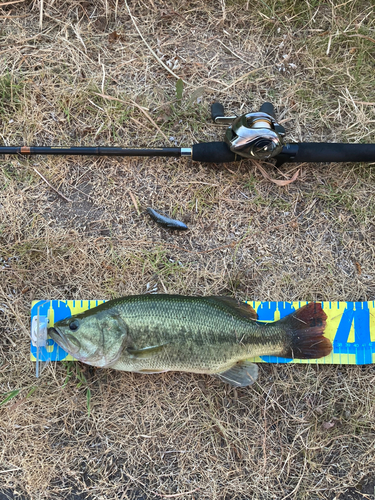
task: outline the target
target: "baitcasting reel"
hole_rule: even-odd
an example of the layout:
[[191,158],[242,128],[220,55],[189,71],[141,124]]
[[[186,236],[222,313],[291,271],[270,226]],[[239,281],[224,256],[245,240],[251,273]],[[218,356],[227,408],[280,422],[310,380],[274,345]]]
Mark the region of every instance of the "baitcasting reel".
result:
[[259,112],[248,113],[240,116],[224,117],[224,107],[219,103],[214,103],[211,107],[211,114],[215,123],[231,123],[226,132],[225,141],[232,152],[246,158],[250,158],[262,160],[268,159],[276,156],[280,154],[284,145],[283,138],[285,135],[285,129],[276,122],[274,108],[271,103],[265,102],[261,107]]

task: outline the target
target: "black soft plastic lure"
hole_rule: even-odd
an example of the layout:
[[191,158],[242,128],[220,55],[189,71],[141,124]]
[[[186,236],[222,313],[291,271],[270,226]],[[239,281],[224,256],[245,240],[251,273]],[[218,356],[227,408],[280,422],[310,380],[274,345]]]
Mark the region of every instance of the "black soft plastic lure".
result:
[[186,230],[189,228],[184,223],[178,220],[172,219],[159,213],[153,209],[149,207],[146,210],[146,211],[154,221],[158,223],[160,225],[166,228],[177,230]]

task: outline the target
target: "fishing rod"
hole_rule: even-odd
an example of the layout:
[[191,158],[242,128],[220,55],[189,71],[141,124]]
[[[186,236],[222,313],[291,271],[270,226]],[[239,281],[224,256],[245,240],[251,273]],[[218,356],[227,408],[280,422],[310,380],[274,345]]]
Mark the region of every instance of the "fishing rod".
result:
[[237,161],[246,158],[261,160],[275,159],[277,168],[285,163],[296,162],[375,162],[375,144],[325,143],[284,143],[285,130],[283,126],[277,123],[273,105],[269,101],[262,104],[259,111],[238,116],[225,116],[222,104],[215,102],[211,107],[211,117],[216,124],[228,124],[224,142],[195,143],[192,147],[152,148],[90,147],[76,147],[4,146],[0,146],[0,154],[45,155],[75,155],[141,157],[188,157],[197,162],[222,163]]

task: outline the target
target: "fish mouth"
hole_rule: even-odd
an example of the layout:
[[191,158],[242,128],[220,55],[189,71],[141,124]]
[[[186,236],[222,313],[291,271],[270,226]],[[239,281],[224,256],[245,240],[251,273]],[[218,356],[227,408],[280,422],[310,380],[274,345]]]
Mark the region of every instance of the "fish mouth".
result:
[[49,328],[48,329],[48,335],[61,347],[66,350],[68,348],[68,344],[65,337],[61,331],[60,331],[55,327],[51,327]]
[[49,327],[48,330],[48,335],[52,337],[56,336],[60,336],[60,334],[57,329],[53,327]]
[[48,328],[48,334],[56,344],[69,354],[73,355],[76,359],[80,359],[77,356],[77,347],[72,344],[67,338],[65,334],[55,326],[56,327],[52,327]]
[[61,337],[60,333],[59,332],[56,328],[52,327],[49,327],[48,330],[48,334],[54,341],[56,337],[57,338]]

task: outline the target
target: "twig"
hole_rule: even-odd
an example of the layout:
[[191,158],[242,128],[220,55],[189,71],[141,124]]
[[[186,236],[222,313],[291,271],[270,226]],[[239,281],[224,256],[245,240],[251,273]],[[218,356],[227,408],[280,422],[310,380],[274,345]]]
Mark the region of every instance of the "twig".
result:
[[375,102],[371,102],[361,101],[354,100],[354,101],[356,104],[369,105],[375,105]]
[[1,365],[0,369],[0,373],[3,373],[5,370],[9,365],[9,363],[4,363],[6,364]]
[[105,67],[103,62],[102,65],[102,74],[103,72],[102,80],[102,84],[101,88],[103,93],[104,93],[105,77]]
[[129,116],[128,118],[139,126],[145,128],[147,131],[152,132],[152,129],[151,129],[146,125],[143,123],[142,123],[133,117]]
[[196,488],[187,492],[178,493],[174,494],[170,494],[168,495],[162,494],[155,492],[154,493],[159,496],[165,498],[177,498],[177,497],[186,495],[191,494],[199,490],[199,488]]
[[0,16],[0,19],[16,19],[28,17],[25,15],[16,16],[12,16],[8,15],[10,16]]
[[288,494],[281,499],[284,500],[285,500],[291,496],[298,491],[299,487],[304,476],[304,473],[306,469],[306,464],[307,460],[306,459],[306,454],[305,456],[303,470],[300,478],[295,488]]
[[21,3],[25,1],[26,0],[13,0],[15,1],[11,1],[3,3],[0,4],[0,7],[12,4]]
[[52,189],[61,197],[68,202],[72,202],[74,201],[70,199],[65,196],[49,183],[49,181],[34,167],[33,166],[34,171],[45,181],[48,186]]
[[235,80],[230,84],[225,87],[224,91],[228,90],[230,88],[242,80],[246,78],[252,74],[258,71],[266,69],[272,67],[271,65],[263,67],[254,69],[243,75]]
[[138,206],[137,201],[135,197],[131,191],[129,191],[129,194],[135,207],[136,211],[137,211],[138,215],[140,215],[140,211]]
[[43,16],[44,4],[44,0],[40,0],[40,18],[39,20],[40,30],[42,30],[43,24]]
[[332,39],[332,35],[330,35],[327,48],[326,53],[326,55],[329,55],[331,45]]
[[249,65],[250,63],[232,50],[231,48],[226,45],[219,39],[220,40],[218,40],[221,45],[236,57],[244,62]]
[[357,37],[365,39],[374,43],[375,43],[375,39],[372,38],[361,34],[355,34],[351,35],[347,35],[350,37]]

